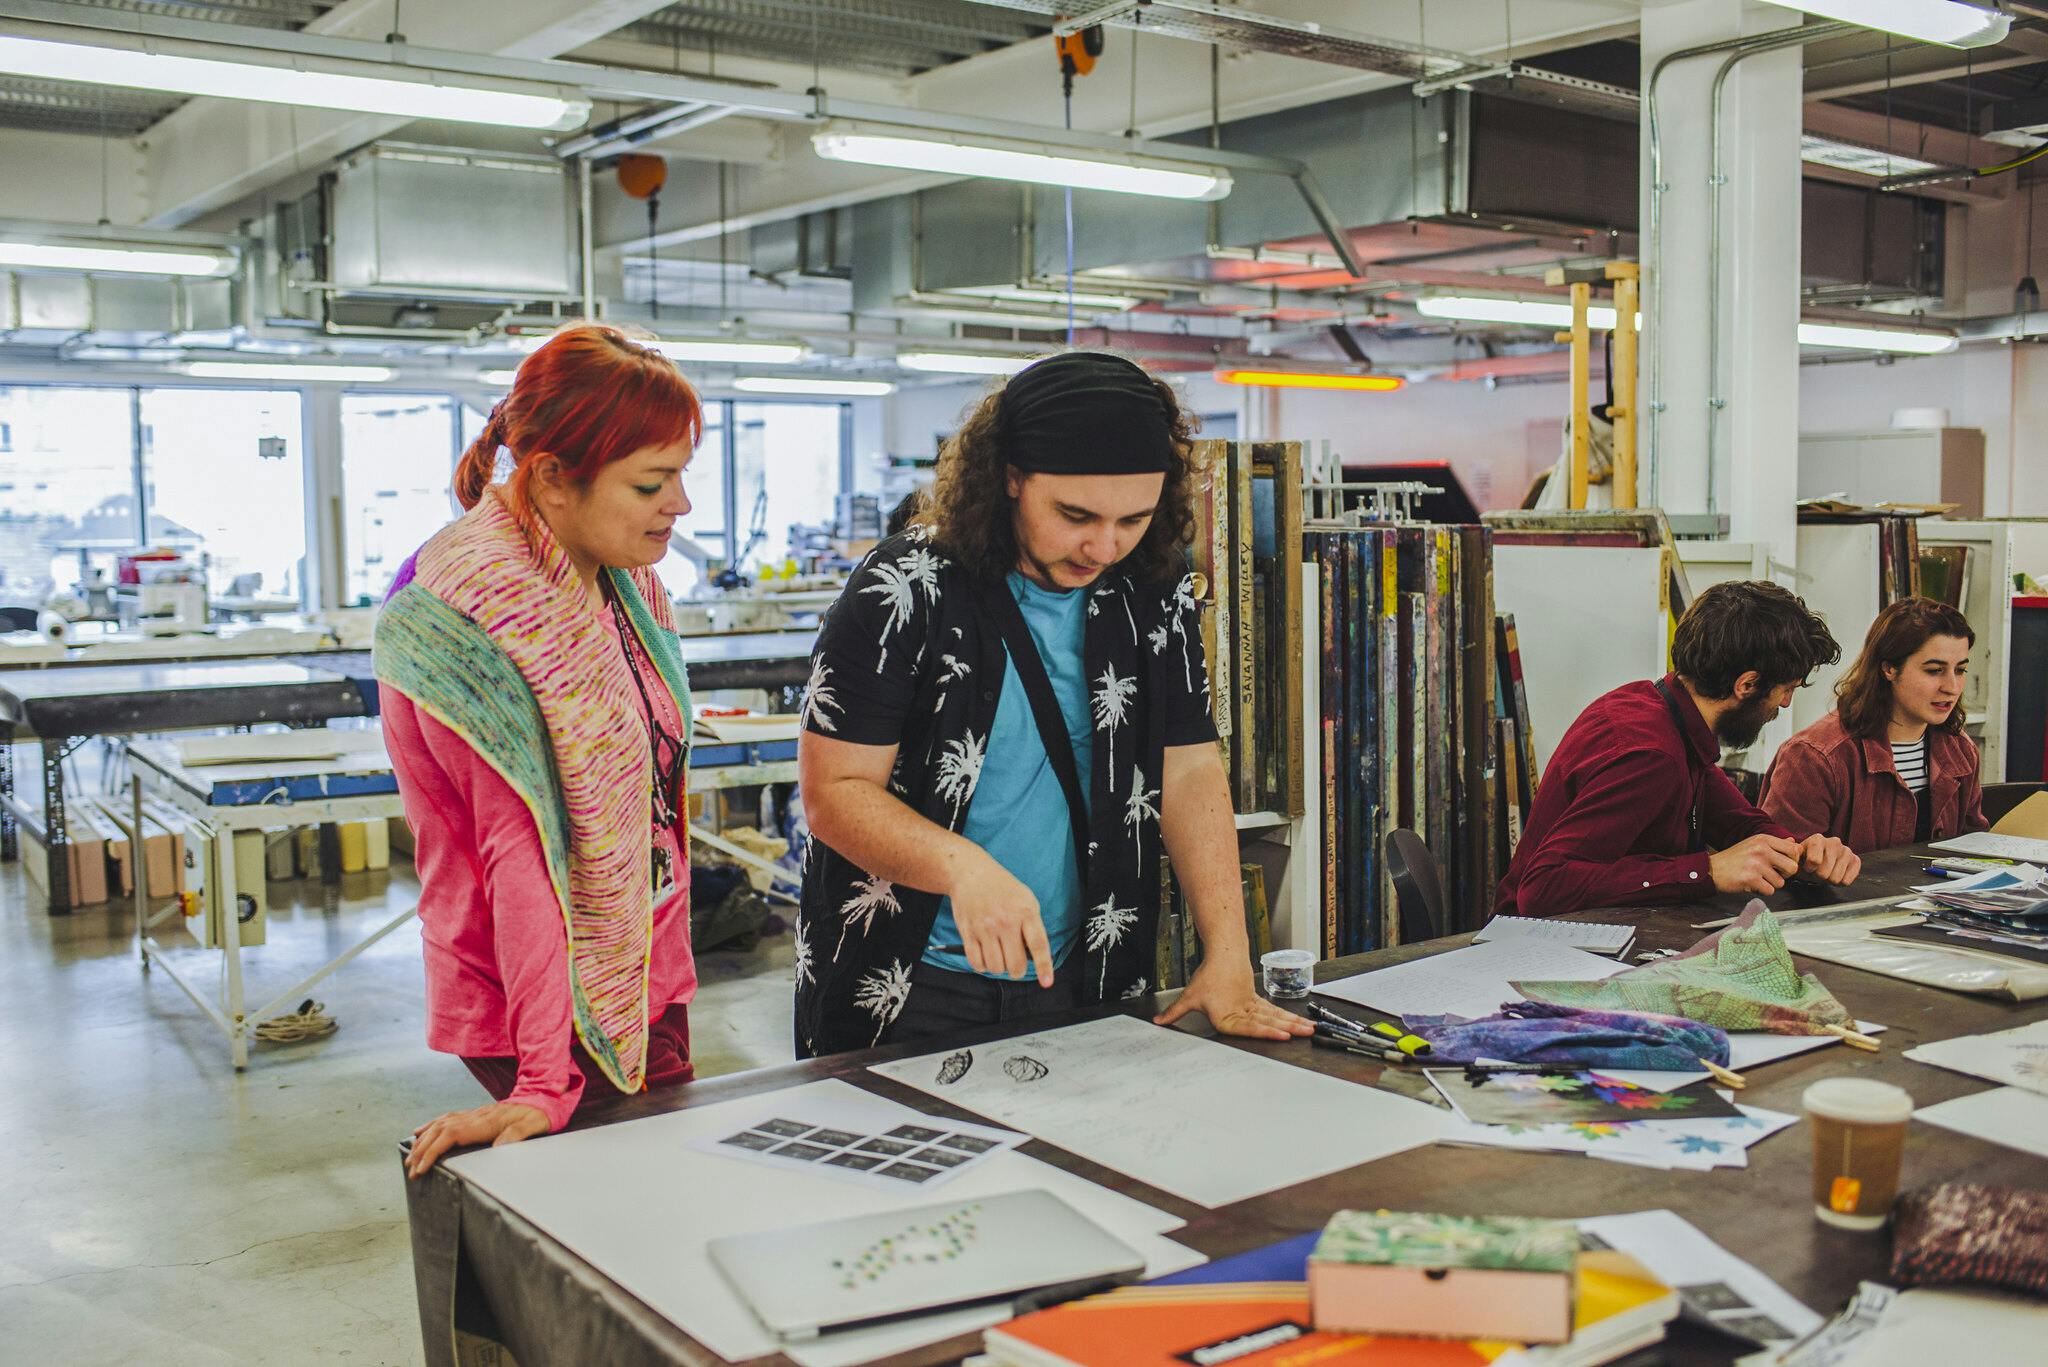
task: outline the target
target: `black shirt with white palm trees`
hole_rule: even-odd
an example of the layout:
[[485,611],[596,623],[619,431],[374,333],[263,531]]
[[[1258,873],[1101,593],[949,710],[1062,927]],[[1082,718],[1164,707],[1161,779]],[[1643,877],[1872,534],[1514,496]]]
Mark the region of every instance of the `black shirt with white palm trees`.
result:
[[[930,821],[956,833],[965,826],[996,714],[1006,659],[1001,633],[988,604],[1004,583],[986,584],[933,549],[926,528],[915,528],[882,542],[857,568],[820,630],[802,712],[804,730],[852,743],[898,747],[889,790]],[[1206,669],[1191,581],[1146,586],[1113,569],[1089,589],[1083,641],[1098,761],[1090,766],[1090,856],[1083,872],[1083,948],[1060,971],[1083,973],[1089,1000],[1119,999],[1152,990],[1161,886],[1158,779],[1165,747],[1214,741]],[[806,854],[796,942],[795,1044],[800,1057],[839,1052],[883,1043],[905,1003],[939,907],[939,893],[898,886],[861,868],[813,837]]]

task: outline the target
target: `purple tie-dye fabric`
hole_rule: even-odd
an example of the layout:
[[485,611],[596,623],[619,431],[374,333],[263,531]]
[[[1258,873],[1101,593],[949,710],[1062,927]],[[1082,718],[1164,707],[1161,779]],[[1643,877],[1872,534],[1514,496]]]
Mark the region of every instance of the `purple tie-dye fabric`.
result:
[[1508,1004],[1495,1016],[1469,1020],[1454,1016],[1404,1016],[1404,1025],[1433,1045],[1432,1062],[1459,1064],[1484,1059],[1533,1064],[1555,1064],[1628,1069],[1697,1071],[1701,1058],[1723,1066],[1729,1061],[1728,1035],[1721,1029],[1686,1019],[1655,1014],[1572,1008],[1527,1001]]

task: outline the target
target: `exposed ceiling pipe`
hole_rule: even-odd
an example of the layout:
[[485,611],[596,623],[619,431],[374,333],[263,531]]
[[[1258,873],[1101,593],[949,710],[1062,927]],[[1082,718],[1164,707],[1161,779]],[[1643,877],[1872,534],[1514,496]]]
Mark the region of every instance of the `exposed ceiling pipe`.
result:
[[1662,198],[1669,188],[1664,182],[1658,87],[1668,68],[1680,61],[1749,50],[1769,50],[1796,37],[1809,42],[1856,30],[1854,25],[1832,22],[1773,31],[1766,34],[1723,40],[1665,54],[1654,66],[1644,91],[1645,116],[1650,140],[1649,258],[1654,261],[1649,329],[1654,343],[1649,349],[1649,420],[1644,462],[1648,469],[1649,501],[1654,506],[1660,499],[1662,390],[1662,317],[1663,309]]
[[635,146],[658,137],[674,136],[722,120],[739,112],[734,107],[693,101],[611,121],[605,125],[559,143],[553,149],[559,157],[600,156]]

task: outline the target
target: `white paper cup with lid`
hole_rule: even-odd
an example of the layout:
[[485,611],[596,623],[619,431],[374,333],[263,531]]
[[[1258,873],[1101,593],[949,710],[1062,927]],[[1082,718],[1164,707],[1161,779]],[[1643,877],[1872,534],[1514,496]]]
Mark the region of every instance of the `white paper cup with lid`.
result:
[[1813,1198],[1815,1218],[1839,1228],[1868,1231],[1882,1227],[1889,1217],[1899,1188],[1906,1128],[1914,1107],[1910,1095],[1897,1086],[1865,1078],[1835,1077],[1813,1082],[1802,1095],[1802,1106],[1813,1133]]

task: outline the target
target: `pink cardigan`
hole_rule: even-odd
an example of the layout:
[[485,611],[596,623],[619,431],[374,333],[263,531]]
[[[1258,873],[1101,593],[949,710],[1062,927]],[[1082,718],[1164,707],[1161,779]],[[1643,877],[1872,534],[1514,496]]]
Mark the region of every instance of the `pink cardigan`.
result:
[[[549,880],[540,836],[527,808],[508,783],[462,739],[388,684],[380,689],[385,738],[415,839],[426,984],[427,1043],[434,1050],[469,1057],[516,1057],[517,1082],[507,1101],[540,1109],[554,1131],[563,1127],[579,1102],[585,1078],[572,1056],[573,1027],[564,917]],[[698,983],[689,937],[687,892],[666,899],[654,912],[648,1005],[650,1021],[671,1005],[691,1001]],[[664,689],[652,693],[671,733],[685,734]],[[660,836],[677,851],[676,868],[687,878],[687,852],[678,826]],[[643,654],[640,667],[653,676]]]

